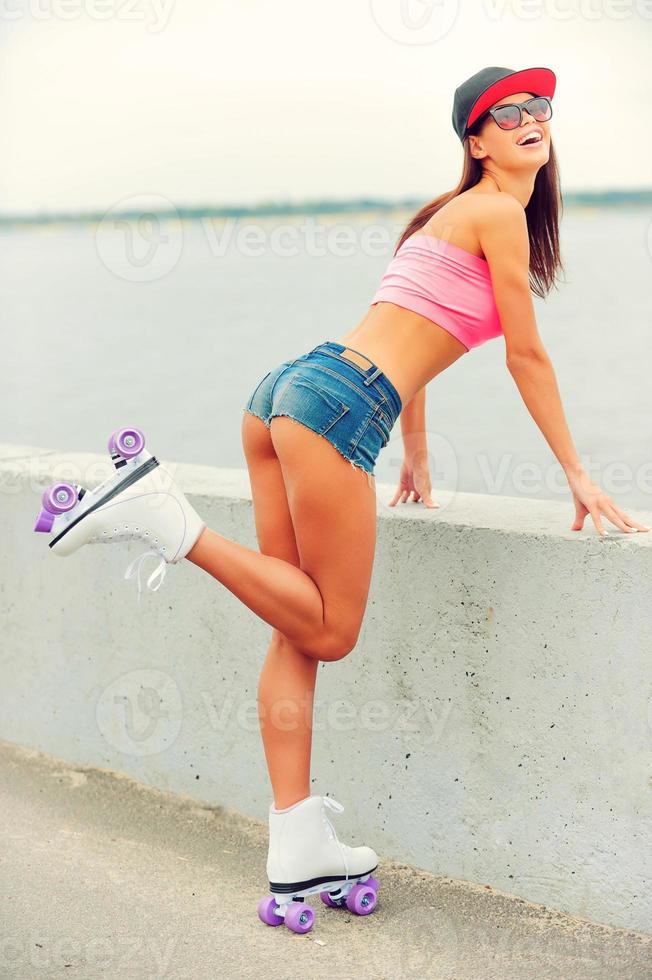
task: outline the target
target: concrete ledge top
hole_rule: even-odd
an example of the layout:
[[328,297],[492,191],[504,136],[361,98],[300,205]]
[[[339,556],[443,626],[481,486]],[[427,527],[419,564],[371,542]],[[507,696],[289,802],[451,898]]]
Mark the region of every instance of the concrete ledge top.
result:
[[[652,534],[644,532],[633,534],[622,532],[603,516],[603,526],[609,531],[609,538],[600,538],[589,515],[582,531],[570,531],[575,514],[570,491],[555,500],[435,489],[434,496],[440,507],[433,509],[413,502],[389,507],[388,502],[394,495],[396,488],[393,484],[376,483],[378,517],[386,520],[440,522],[455,527],[495,530],[510,534],[545,536],[571,540],[590,540],[606,546],[617,541],[621,546],[652,547]],[[55,479],[72,480],[92,489],[113,473],[108,454],[69,452],[59,452],[49,448],[0,443],[0,487],[5,493],[10,490],[12,477],[23,486],[28,480],[36,494]],[[158,456],[160,462],[168,468],[187,495],[208,498],[227,498],[236,501],[252,501],[248,471],[241,468],[226,468],[174,462]],[[652,511],[637,510],[629,516],[652,527]]]

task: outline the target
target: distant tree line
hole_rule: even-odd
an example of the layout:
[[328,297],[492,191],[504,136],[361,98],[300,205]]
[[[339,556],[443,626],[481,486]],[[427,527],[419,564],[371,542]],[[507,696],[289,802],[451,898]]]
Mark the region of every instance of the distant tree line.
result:
[[[425,202],[425,198],[410,197],[396,200],[381,198],[362,198],[294,201],[262,202],[249,205],[215,205],[179,206],[167,210],[158,208],[145,211],[141,208],[131,211],[127,209],[113,214],[128,219],[142,218],[145,213],[164,219],[178,217],[188,220],[217,217],[241,217],[285,215],[303,215],[349,213],[372,211],[418,210]],[[563,191],[564,206],[595,206],[652,205],[652,189],[628,190],[580,191]],[[94,210],[74,212],[45,212],[26,214],[0,214],[0,226],[31,225],[58,223],[99,222],[105,215],[105,211]]]

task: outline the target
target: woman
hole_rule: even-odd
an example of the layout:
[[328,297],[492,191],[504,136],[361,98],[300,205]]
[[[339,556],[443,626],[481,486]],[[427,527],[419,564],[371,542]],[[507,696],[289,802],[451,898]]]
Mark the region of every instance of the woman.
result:
[[[312,926],[312,910],[301,899],[320,890],[327,904],[343,903],[356,912],[371,911],[375,904],[377,854],[369,847],[348,848],[337,840],[325,808],[343,809],[330,798],[310,795],[311,716],[318,663],[342,659],[355,647],[368,596],[376,536],[375,461],[400,414],[405,451],[399,486],[390,505],[413,499],[433,508],[425,432],[425,384],[474,346],[503,335],[507,364],[527,407],[566,473],[575,507],[573,530],[582,530],[587,513],[603,535],[602,515],[625,532],[649,530],[626,515],[583,471],[565,420],[553,369],[537,331],[530,290],[544,297],[561,266],[558,243],[559,179],[549,130],[556,76],[545,67],[516,71],[492,66],[467,79],[454,93],[453,125],[464,147],[464,170],[459,186],[421,209],[409,223],[368,311],[355,329],[271,370],[257,385],[245,407],[241,433],[251,484],[259,554],[208,529],[163,468],[146,452],[138,429],[117,435],[111,445],[120,476],[87,495],[78,486],[72,508],[55,519],[53,550],[66,555],[88,541],[142,536],[162,558],[148,585],[165,572],[165,564],[186,557],[216,578],[274,629],[258,687],[260,722],[274,798],[269,814],[270,844],[267,866],[271,895],[260,903],[262,921],[304,931]],[[141,555],[125,574],[134,573]]]

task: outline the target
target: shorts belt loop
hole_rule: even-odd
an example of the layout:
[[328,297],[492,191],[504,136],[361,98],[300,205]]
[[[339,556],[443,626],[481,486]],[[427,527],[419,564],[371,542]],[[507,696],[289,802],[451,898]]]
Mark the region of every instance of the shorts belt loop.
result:
[[364,381],[365,386],[367,386],[371,383],[383,372],[381,370],[378,366],[373,373],[367,378]]

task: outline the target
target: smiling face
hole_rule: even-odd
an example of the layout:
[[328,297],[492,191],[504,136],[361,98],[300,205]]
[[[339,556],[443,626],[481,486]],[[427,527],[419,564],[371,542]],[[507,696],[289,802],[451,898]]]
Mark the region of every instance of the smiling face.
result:
[[[538,122],[523,108],[521,126],[510,130],[502,130],[490,115],[484,121],[477,134],[468,136],[469,143],[472,155],[479,160],[489,157],[503,170],[537,170],[548,161],[550,149],[550,121]],[[522,103],[533,97],[532,93],[520,92],[503,98],[492,104],[491,108],[514,103]]]

